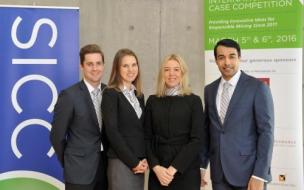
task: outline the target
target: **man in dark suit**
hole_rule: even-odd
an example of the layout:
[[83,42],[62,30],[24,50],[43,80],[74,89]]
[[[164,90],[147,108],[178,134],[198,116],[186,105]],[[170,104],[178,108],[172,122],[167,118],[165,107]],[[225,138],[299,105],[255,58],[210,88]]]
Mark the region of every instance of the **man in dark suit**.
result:
[[64,170],[65,186],[66,190],[107,190],[106,167],[106,160],[105,151],[107,147],[101,120],[101,93],[105,86],[101,81],[104,69],[104,54],[96,44],[91,44],[83,47],[80,51],[80,65],[83,75],[83,80],[62,91],[59,95],[57,103],[55,107],[50,139],[59,160]]
[[206,122],[209,135],[209,149],[207,158],[204,153],[202,159],[205,166],[207,165],[206,158],[210,160],[211,177],[213,190],[259,190],[266,189],[266,183],[271,181],[271,177],[270,168],[273,148],[274,134],[274,112],[272,96],[269,87],[257,79],[244,73],[239,68],[241,53],[239,44],[231,39],[223,39],[218,42],[214,49],[214,54],[216,63],[222,75],[223,76],[205,87],[205,93],[204,98],[205,102]]

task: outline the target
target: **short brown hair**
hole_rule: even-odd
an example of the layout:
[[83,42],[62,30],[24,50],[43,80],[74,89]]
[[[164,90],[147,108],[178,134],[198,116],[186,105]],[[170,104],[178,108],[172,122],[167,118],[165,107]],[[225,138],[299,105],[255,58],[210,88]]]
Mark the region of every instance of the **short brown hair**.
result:
[[128,56],[133,56],[136,60],[136,61],[138,68],[138,73],[136,79],[131,83],[135,86],[136,90],[136,96],[141,96],[142,94],[142,84],[140,72],[140,68],[137,56],[136,55],[132,50],[128,49],[120,49],[116,54],[113,61],[112,69],[110,77],[108,84],[109,88],[114,88],[119,91],[120,91],[119,86],[122,82],[121,76],[119,72],[120,70],[121,64],[123,57]]
[[99,53],[102,57],[102,61],[104,64],[104,54],[101,50],[99,46],[96,44],[90,44],[83,46],[81,49],[79,54],[80,58],[80,64],[82,65],[84,61],[85,57],[86,54],[95,53]]

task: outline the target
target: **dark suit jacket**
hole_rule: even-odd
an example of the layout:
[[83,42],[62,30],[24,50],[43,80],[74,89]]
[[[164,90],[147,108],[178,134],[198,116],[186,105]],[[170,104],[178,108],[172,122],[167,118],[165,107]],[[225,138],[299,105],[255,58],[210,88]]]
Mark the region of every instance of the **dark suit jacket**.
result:
[[216,106],[216,97],[220,79],[217,80],[205,87],[205,100],[206,122],[209,130],[210,140],[209,150],[211,169],[211,178],[214,183],[221,181],[224,175],[229,183],[235,186],[247,186],[249,179],[252,175],[271,181],[271,175],[270,170],[273,147],[274,135],[274,114],[273,101],[269,87],[260,81],[242,72],[234,92],[231,98],[223,126],[221,123]]
[[123,162],[131,169],[137,166],[140,160],[145,157],[144,134],[143,128],[144,108],[144,96],[138,97],[138,100],[143,111],[140,120],[138,117],[134,109],[122,92],[119,92],[113,88],[106,88],[104,91],[102,100],[103,118],[104,124],[109,142],[109,150],[107,154],[109,158],[118,158]]
[[[104,134],[104,132],[100,133],[100,131],[96,114],[89,92],[84,82],[82,81],[64,90],[60,93],[54,110],[54,114],[50,136],[51,142],[54,148],[59,161],[64,169],[64,176],[66,182],[74,184],[90,184],[93,180],[95,176],[99,162],[100,156],[100,151],[101,141],[103,144],[105,150],[107,145]],[[101,84],[101,89],[105,88],[105,84]]]

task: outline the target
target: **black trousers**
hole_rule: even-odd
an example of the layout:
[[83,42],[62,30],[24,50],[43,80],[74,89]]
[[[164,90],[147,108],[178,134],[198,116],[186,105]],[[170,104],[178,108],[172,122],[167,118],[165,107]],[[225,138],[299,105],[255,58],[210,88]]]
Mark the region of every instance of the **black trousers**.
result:
[[107,162],[106,153],[102,152],[101,151],[101,155],[99,165],[94,179],[92,183],[90,184],[83,185],[81,184],[76,184],[66,183],[65,186],[65,190],[106,190],[108,189],[106,172],[107,170]]

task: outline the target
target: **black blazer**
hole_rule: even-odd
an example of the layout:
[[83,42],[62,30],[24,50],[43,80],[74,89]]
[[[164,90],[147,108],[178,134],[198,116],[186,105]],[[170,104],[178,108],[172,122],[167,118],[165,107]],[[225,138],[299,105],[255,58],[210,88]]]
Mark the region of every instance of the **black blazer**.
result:
[[171,165],[181,173],[193,168],[199,169],[200,165],[200,161],[199,152],[201,148],[202,138],[206,138],[203,135],[204,120],[204,116],[201,98],[193,94],[189,95],[181,96],[175,96],[157,97],[153,95],[148,98],[145,115],[145,132],[147,155],[149,163],[149,167],[152,168],[157,165],[167,167]]
[[[64,170],[65,181],[74,184],[90,184],[94,178],[98,167],[100,156],[100,147],[102,141],[104,149],[108,148],[104,132],[100,133],[100,131],[96,114],[90,94],[84,82],[82,81],[62,91],[59,95],[58,100],[55,106],[51,132],[50,135],[50,139],[56,154]],[[101,84],[101,89],[105,88],[105,84]]]
[[140,160],[145,157],[144,134],[143,128],[144,108],[144,96],[138,97],[138,100],[143,111],[140,120],[138,117],[134,109],[122,92],[117,91],[113,88],[106,88],[104,91],[102,101],[102,117],[105,125],[106,132],[109,142],[109,150],[107,154],[109,158],[118,158],[123,162],[131,169],[137,166]]

